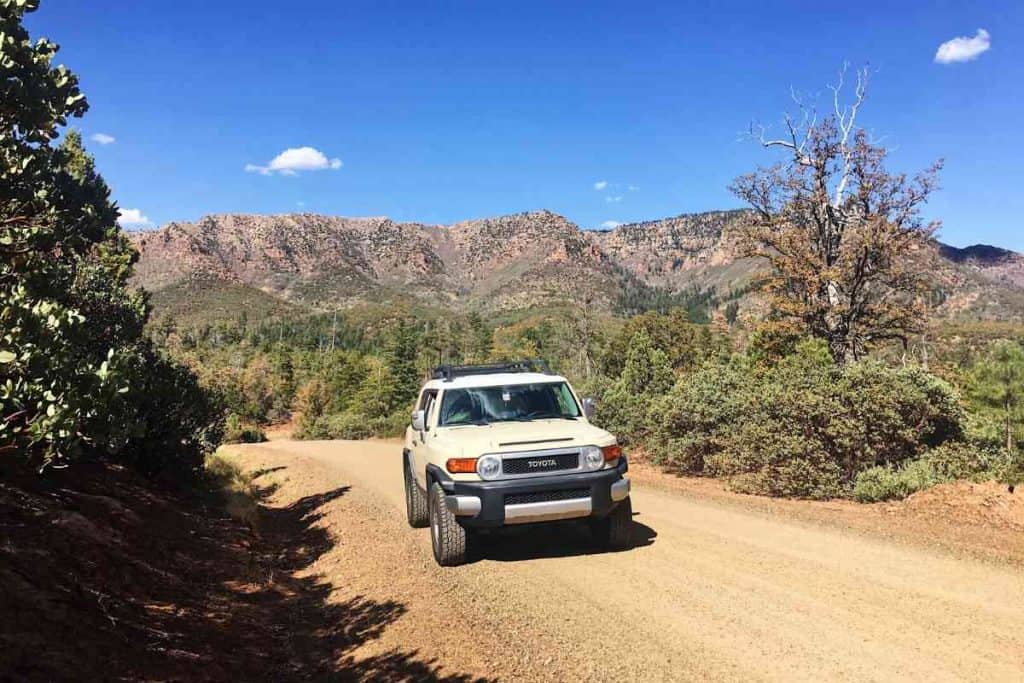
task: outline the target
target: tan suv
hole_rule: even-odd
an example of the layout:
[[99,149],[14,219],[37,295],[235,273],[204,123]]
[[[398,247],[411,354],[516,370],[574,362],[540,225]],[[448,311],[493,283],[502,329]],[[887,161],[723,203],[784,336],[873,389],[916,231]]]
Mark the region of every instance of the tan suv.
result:
[[551,373],[543,361],[521,361],[491,365],[437,367],[422,389],[405,440],[403,459],[408,523],[414,527],[430,526],[434,557],[441,566],[463,564],[476,530],[515,524],[536,523],[579,518],[588,520],[595,538],[605,548],[622,548],[629,544],[632,518],[626,458],[613,435],[589,423],[593,405],[589,399],[580,400],[565,378]]

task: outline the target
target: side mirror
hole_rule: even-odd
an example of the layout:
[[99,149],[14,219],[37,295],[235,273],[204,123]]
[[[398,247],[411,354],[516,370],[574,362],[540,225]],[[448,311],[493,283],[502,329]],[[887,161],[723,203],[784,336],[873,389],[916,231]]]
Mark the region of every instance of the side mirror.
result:
[[422,410],[417,410],[412,413],[412,428],[416,431],[424,431],[425,427],[425,412]]
[[582,409],[583,413],[588,419],[592,417],[596,410],[596,403],[594,399],[589,397],[582,399]]

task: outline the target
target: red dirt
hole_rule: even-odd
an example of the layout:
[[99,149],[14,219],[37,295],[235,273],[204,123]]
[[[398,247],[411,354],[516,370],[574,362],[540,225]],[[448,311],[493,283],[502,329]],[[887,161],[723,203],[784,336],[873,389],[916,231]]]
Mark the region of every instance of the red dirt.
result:
[[941,485],[915,494],[905,500],[868,504],[845,500],[819,501],[791,500],[736,493],[728,490],[723,480],[670,474],[649,463],[630,461],[630,476],[634,481],[701,499],[711,499],[724,504],[817,524],[822,523],[842,529],[885,538],[920,547],[937,548],[951,553],[1024,566],[1024,490],[1009,493],[1006,486],[992,482],[980,483],[959,482]]
[[[229,517],[219,497],[157,491],[147,482],[122,469],[98,465],[81,465],[41,477],[32,473],[0,472],[0,671],[0,680],[120,680],[187,681],[352,679],[433,680],[440,678],[436,664],[397,649],[355,662],[349,653],[386,630],[406,609],[394,600],[375,601],[358,596],[328,602],[330,587],[301,572],[332,545],[328,532],[316,524],[323,506],[347,493],[344,487],[293,500],[281,507],[261,506],[257,531]],[[456,674],[447,680],[469,680]]]

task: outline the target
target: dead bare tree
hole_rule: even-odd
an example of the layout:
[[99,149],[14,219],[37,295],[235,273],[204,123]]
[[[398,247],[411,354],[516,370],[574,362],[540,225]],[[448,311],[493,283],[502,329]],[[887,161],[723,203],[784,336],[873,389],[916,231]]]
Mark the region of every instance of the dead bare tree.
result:
[[841,363],[861,357],[876,343],[895,340],[903,342],[923,329],[927,311],[923,295],[928,289],[922,259],[939,224],[923,222],[919,210],[935,188],[941,160],[911,179],[904,174],[890,174],[885,170],[886,148],[873,143],[866,131],[858,126],[858,116],[867,96],[868,69],[858,70],[851,104],[842,103],[846,66],[832,90],[830,113],[822,117],[793,92],[799,115],[784,118],[785,134],[777,138],[768,137],[763,127],[751,126],[751,135],[766,148],[784,151],[785,158],[774,165],[737,178],[729,189],[754,209],[740,232],[740,245],[745,255],[766,258],[773,270],[764,285],[775,317],[797,325],[804,331],[827,342],[834,358]]

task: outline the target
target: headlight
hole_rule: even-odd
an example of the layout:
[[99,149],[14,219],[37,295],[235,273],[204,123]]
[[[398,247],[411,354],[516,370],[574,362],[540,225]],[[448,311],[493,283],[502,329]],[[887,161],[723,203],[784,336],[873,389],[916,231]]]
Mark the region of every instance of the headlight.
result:
[[493,479],[499,476],[501,472],[501,460],[494,456],[483,456],[477,460],[476,469],[479,476],[483,479],[488,480]]
[[604,463],[604,456],[601,449],[595,446],[585,446],[581,452],[583,469],[590,471],[600,469]]

